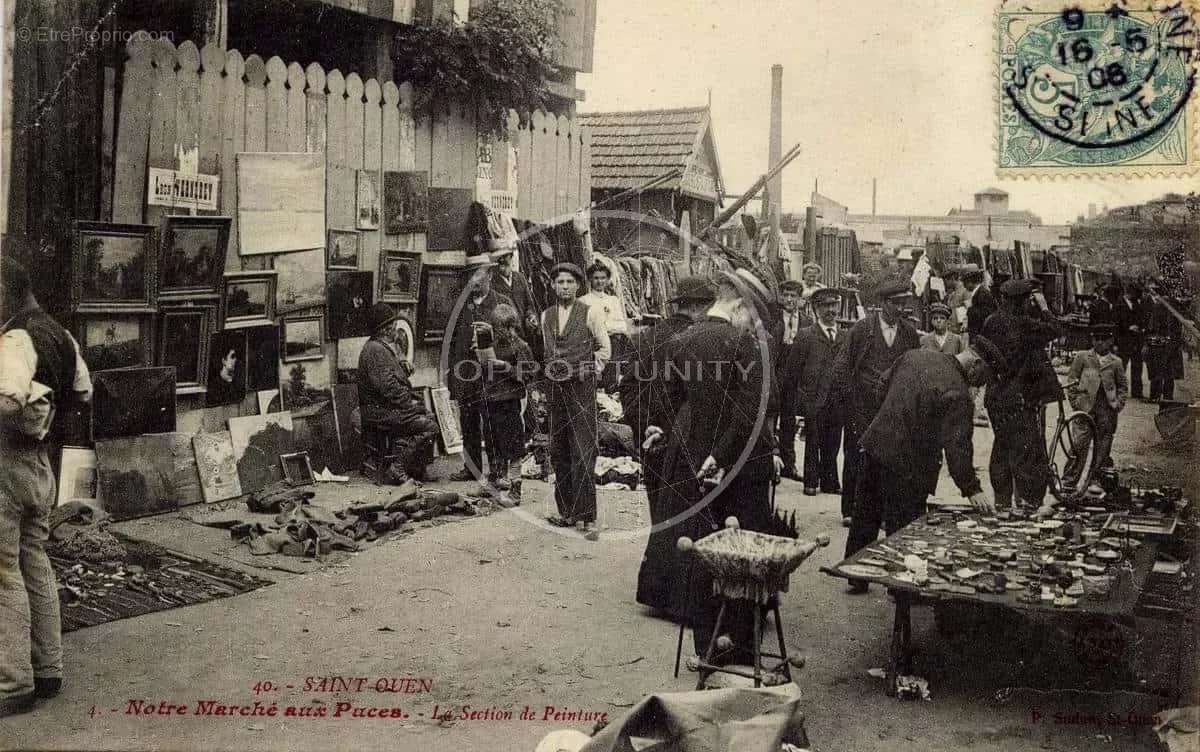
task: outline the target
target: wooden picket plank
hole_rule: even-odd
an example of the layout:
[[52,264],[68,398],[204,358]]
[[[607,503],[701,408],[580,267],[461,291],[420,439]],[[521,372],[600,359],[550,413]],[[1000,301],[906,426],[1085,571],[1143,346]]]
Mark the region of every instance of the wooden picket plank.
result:
[[430,113],[431,154],[430,187],[456,187],[459,165],[451,140],[451,119],[449,113],[439,108]]
[[419,112],[414,107],[412,111],[414,120],[414,160],[412,169],[419,171],[424,171],[432,173],[432,128],[433,118],[432,113],[427,111]]
[[[161,38],[155,43],[153,60],[155,69],[147,162],[148,167],[176,169],[177,102],[178,98],[177,77],[175,70],[177,59],[176,50],[169,41]],[[157,225],[168,212],[165,206],[146,205],[144,212],[145,223]]]
[[539,110],[533,114],[533,166],[532,205],[533,215],[528,218],[540,221],[550,219],[555,214],[554,197],[554,190],[557,129],[557,122],[554,116]]
[[177,50],[179,68],[176,74],[177,88],[176,117],[176,160],[178,168],[193,168],[199,171],[199,153],[200,125],[199,120],[200,98],[200,52],[190,40],[183,42]]
[[305,71],[297,62],[291,62],[287,68],[287,141],[288,151],[295,152],[302,152],[306,151],[307,136],[305,87],[307,82]]
[[136,34],[126,47],[128,58],[124,64],[114,166],[112,213],[112,221],[120,223],[139,223],[143,221],[147,178],[147,162],[153,90],[154,70],[152,66],[153,42],[142,41]]
[[572,120],[569,139],[570,149],[570,156],[567,166],[567,211],[573,213],[582,207],[583,203],[580,190],[580,162],[581,146],[580,131],[582,127],[578,120]]
[[515,149],[517,183],[516,187],[517,195],[517,216],[521,218],[532,219],[533,159],[532,152],[531,115],[528,115],[520,124],[513,137]]
[[[221,161],[222,147],[222,106],[223,84],[222,72],[226,61],[225,51],[217,45],[207,44],[200,50],[202,69],[200,80],[199,171],[204,174],[218,174]],[[219,193],[223,186],[218,186]]]
[[346,150],[345,163],[349,166],[360,169],[363,165],[363,121],[364,115],[363,92],[363,82],[357,73],[350,73],[346,78],[346,119],[345,123],[346,139]]
[[288,74],[286,64],[277,56],[273,56],[266,62],[266,152],[281,152],[288,151],[288,123],[286,82]]
[[110,66],[105,66],[103,70],[104,85],[101,103],[102,114],[100,150],[101,154],[100,177],[100,210],[98,216],[101,221],[110,221],[112,216],[113,198],[114,165],[116,130],[115,116],[116,100],[116,70]]
[[326,78],[323,68],[315,63],[310,63],[306,70],[305,113],[305,141],[303,150],[312,153],[325,151],[327,119]]
[[327,98],[326,103],[327,112],[326,117],[326,145],[327,165],[345,165],[345,127],[346,115],[345,82],[340,70],[332,69],[326,77]]
[[468,116],[460,104],[456,101],[450,108],[447,125],[447,134],[450,151],[448,155],[448,170],[452,187],[461,188],[474,188],[474,180],[477,169],[477,142],[475,138],[473,124],[468,122]]
[[[382,93],[377,80],[373,78],[364,83],[364,98],[365,96],[363,139],[364,146],[363,157],[363,168],[377,172],[382,168],[381,127],[382,110],[380,101]],[[362,231],[360,237],[360,249],[359,268],[371,271],[377,270],[381,243],[382,229]],[[378,184],[382,187],[383,182],[381,176]]]
[[560,115],[557,119],[557,128],[554,189],[554,204],[556,216],[562,216],[568,212],[568,198],[570,192],[568,188],[569,168],[571,157],[571,127],[570,122],[565,115]]
[[416,127],[413,111],[413,88],[410,83],[405,82],[398,87],[399,100],[398,104],[397,161],[395,169],[406,170],[416,170]]
[[592,130],[588,128],[580,128],[580,207],[592,205]]
[[267,139],[266,135],[267,121],[267,108],[265,84],[266,80],[266,67],[264,61],[257,55],[253,54],[245,59],[245,108],[244,151],[251,152],[267,152]]
[[399,170],[399,107],[400,95],[399,90],[395,83],[389,80],[384,83],[381,88],[382,103],[381,108],[381,166],[387,170]]
[[221,147],[219,171],[221,181],[218,194],[221,213],[232,218],[226,255],[226,269],[231,271],[239,269],[238,250],[236,163],[236,154],[245,150],[246,108],[246,89],[242,79],[245,72],[245,64],[238,50],[230,50],[225,55],[225,76],[222,83],[221,120]]

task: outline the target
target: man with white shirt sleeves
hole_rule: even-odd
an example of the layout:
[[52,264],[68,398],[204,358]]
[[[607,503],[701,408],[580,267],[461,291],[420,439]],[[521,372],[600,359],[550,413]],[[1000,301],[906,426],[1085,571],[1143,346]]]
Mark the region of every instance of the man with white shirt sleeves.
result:
[[545,362],[544,373],[550,426],[550,454],[556,478],[554,495],[558,513],[547,518],[551,524],[564,527],[582,524],[592,538],[596,515],[596,492],[593,473],[597,451],[597,418],[596,393],[597,377],[611,357],[611,346],[603,312],[576,299],[578,291],[585,283],[583,272],[573,263],[558,263],[550,272],[557,301],[541,315]]
[[617,375],[615,371],[616,365],[625,360],[631,348],[631,342],[629,336],[629,324],[625,313],[622,299],[612,293],[612,273],[608,266],[598,261],[588,267],[586,274],[590,289],[578,298],[580,302],[599,312],[610,341],[612,355],[611,362],[612,368],[605,370],[601,377],[601,384],[607,388],[615,385]]
[[61,418],[70,399],[90,400],[91,378],[74,339],[37,304],[27,270],[7,257],[0,264],[0,308],[5,319],[0,335],[0,561],[0,673],[0,717],[30,710],[36,698],[55,696],[61,687],[63,666],[57,581],[44,548],[49,532],[48,519],[57,494],[49,453],[58,451],[62,433]]

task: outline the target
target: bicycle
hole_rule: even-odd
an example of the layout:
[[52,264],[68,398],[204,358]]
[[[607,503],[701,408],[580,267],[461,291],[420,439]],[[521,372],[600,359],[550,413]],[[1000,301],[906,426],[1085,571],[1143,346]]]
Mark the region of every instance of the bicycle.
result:
[[[1059,501],[1065,503],[1078,500],[1089,486],[1094,472],[1096,425],[1090,414],[1080,411],[1068,411],[1061,396],[1058,400],[1059,414],[1056,429],[1047,449],[1051,493]],[[1068,382],[1062,386],[1068,390],[1079,382]],[[1064,461],[1061,472],[1058,465],[1060,455]]]

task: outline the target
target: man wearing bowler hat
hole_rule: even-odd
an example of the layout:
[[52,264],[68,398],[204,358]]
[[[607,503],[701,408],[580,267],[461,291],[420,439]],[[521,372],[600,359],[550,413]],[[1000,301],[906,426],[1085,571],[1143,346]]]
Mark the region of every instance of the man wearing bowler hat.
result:
[[[845,345],[839,351],[834,364],[834,392],[838,404],[844,406],[846,419],[843,448],[842,505],[844,511],[854,514],[861,454],[859,440],[877,412],[882,399],[883,376],[904,352],[920,347],[919,333],[902,315],[904,302],[911,297],[911,282],[906,278],[887,281],[880,285],[875,294],[880,306],[879,310],[857,321],[851,329]],[[844,516],[843,525],[849,527],[851,521]]]
[[597,448],[597,416],[596,393],[598,376],[611,356],[611,346],[602,313],[580,302],[577,298],[586,281],[582,270],[575,264],[565,262],[554,265],[550,274],[557,302],[542,313],[541,320],[544,349],[544,378],[550,423],[549,450],[556,477],[554,495],[558,513],[547,518],[552,525],[563,527],[577,526],[583,528],[589,540],[596,540],[596,492],[593,474]]
[[[656,426],[664,436],[670,438],[679,403],[671,397],[671,380],[682,377],[667,367],[682,336],[706,313],[716,299],[716,288],[703,277],[686,277],[679,280],[674,297],[668,301],[676,307],[670,316],[636,336],[634,344],[637,357],[622,378],[621,386],[625,420],[639,443],[645,440],[648,426]],[[650,533],[639,571],[636,598],[639,603],[678,618],[686,617],[686,567],[675,547],[679,532],[672,526]],[[665,472],[662,447],[661,443],[642,452],[644,483],[648,499],[651,524],[657,526],[685,509],[671,503],[675,496],[662,493]]]
[[[496,307],[502,303],[513,306],[512,300],[492,289],[492,270],[496,265],[486,253],[468,257],[463,274],[465,281],[464,301],[452,326],[447,375],[447,385],[451,396],[458,404],[463,441],[464,467],[450,477],[453,481],[468,481],[478,476],[482,482],[483,464],[482,444],[484,431],[482,367],[476,353],[477,349],[491,347],[491,320]],[[489,461],[488,478],[492,478],[494,471]],[[490,486],[485,485],[483,491],[491,492]]]
[[426,467],[432,459],[432,444],[439,430],[435,420],[410,382],[412,364],[407,362],[399,348],[397,321],[399,316],[386,302],[378,302],[370,309],[367,317],[372,334],[360,353],[357,372],[360,413],[364,429],[375,429],[391,435],[396,443],[396,456],[390,467],[379,467],[377,481],[399,486],[409,480],[433,480],[426,474]]

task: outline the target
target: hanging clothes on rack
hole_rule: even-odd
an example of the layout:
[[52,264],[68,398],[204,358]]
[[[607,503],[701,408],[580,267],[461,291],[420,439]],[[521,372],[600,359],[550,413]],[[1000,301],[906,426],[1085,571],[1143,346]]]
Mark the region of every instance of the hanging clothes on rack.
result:
[[631,319],[640,319],[645,312],[642,304],[643,296],[642,274],[640,259],[629,257],[619,257],[614,260],[623,277],[622,299],[624,304],[627,316]]

